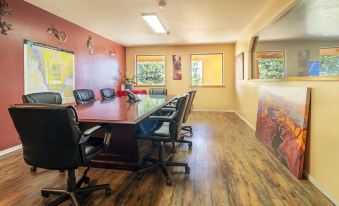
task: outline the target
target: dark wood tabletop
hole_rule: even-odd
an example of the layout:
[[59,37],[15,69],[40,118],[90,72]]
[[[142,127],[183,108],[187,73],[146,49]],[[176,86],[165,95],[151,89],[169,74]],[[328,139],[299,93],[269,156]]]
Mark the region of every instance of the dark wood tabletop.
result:
[[98,101],[91,103],[80,105],[75,106],[78,116],[79,122],[88,123],[104,123],[127,124],[136,124],[140,121],[159,109],[175,98],[175,96],[167,95],[137,95],[141,101],[137,102],[132,102],[128,101],[128,97],[116,97],[115,99],[102,101]]

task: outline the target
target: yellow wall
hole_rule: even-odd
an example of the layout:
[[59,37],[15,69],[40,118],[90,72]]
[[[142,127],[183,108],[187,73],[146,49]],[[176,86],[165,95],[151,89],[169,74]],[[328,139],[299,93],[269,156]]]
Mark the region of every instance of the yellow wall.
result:
[[257,104],[258,100],[258,93],[260,85],[275,85],[309,87],[312,89],[311,96],[311,114],[310,127],[307,145],[305,164],[305,169],[310,176],[310,180],[314,183],[334,201],[338,204],[339,196],[339,123],[339,81],[269,81],[247,80],[250,73],[248,69],[248,55],[250,39],[252,36],[269,23],[280,13],[292,4],[296,2],[295,0],[273,0],[270,5],[266,8],[256,20],[236,43],[236,53],[245,52],[245,80],[237,80],[235,84],[235,101],[236,111],[239,113],[252,124],[255,125],[256,121]]
[[[138,47],[128,47],[126,50],[126,61],[127,71],[129,75],[135,75],[135,59],[136,55],[166,55],[166,87],[168,90],[168,94],[175,95],[184,93],[194,88],[190,86],[191,77],[190,62],[190,55],[193,54],[219,53],[223,53],[224,63],[224,86],[214,87],[196,87],[197,93],[193,107],[196,110],[234,110],[234,62],[235,44],[217,44],[215,45],[171,46]],[[181,55],[182,63],[182,80],[173,80],[173,72],[172,55]],[[136,89],[149,89],[149,87],[136,87]]]
[[203,74],[203,84],[206,85],[222,85],[223,81],[222,74],[222,70],[219,69],[223,67],[222,55],[218,54],[213,54],[215,55],[196,55],[192,56],[192,60],[202,60]]

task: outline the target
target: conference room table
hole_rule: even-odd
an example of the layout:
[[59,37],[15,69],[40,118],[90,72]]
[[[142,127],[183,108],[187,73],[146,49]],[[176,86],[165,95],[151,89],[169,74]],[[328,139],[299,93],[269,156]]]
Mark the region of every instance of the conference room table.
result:
[[[150,143],[145,143],[146,141],[137,140],[136,136],[140,122],[155,112],[175,98],[175,96],[157,95],[135,95],[142,101],[136,102],[128,101],[128,97],[117,97],[111,100],[99,101],[92,103],[77,105],[74,107],[77,112],[80,128],[83,130],[87,129],[95,125],[102,124],[110,125],[112,129],[111,142],[110,146],[90,162],[92,167],[117,169],[126,170],[137,170],[141,161],[140,157],[150,149]],[[94,136],[99,137],[99,138],[104,136],[104,132],[94,133]]]

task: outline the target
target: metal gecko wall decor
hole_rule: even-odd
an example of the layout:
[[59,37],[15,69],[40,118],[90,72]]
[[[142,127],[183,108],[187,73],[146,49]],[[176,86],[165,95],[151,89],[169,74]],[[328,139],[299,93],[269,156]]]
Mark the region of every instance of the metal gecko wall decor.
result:
[[56,30],[52,24],[47,30],[47,33],[51,34],[58,39],[60,43],[65,42],[67,38],[66,33],[62,31],[58,31],[57,28]]
[[2,17],[11,14],[11,9],[9,7],[8,3],[4,0],[0,0],[0,26],[1,32],[0,32],[2,35],[6,35],[8,34],[7,32],[11,30],[12,30],[12,25],[6,22]]
[[91,35],[89,35],[87,42],[87,48],[90,56],[91,55],[94,53],[93,44],[94,44],[93,39]]

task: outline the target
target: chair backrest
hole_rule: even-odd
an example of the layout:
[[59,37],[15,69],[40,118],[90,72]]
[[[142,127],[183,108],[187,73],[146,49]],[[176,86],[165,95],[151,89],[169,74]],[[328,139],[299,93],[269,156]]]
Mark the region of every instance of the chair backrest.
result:
[[180,135],[182,125],[183,121],[184,114],[186,109],[189,98],[189,94],[187,93],[180,97],[179,98],[176,105],[176,114],[174,118],[174,121],[175,119],[176,123],[170,123],[170,127],[169,131],[170,131],[171,138],[176,139],[178,139]]
[[111,99],[116,97],[116,95],[114,89],[108,88],[103,88],[105,89],[101,89],[100,92],[102,99],[103,100]]
[[96,101],[94,92],[92,90],[86,89],[77,89],[79,90],[74,90],[73,93],[74,96],[77,104],[81,104],[92,103]]
[[27,94],[22,96],[23,103],[40,104],[62,104],[62,98],[60,94],[59,93],[49,92],[40,92],[42,93],[37,93]]
[[192,110],[193,106],[193,104],[196,94],[197,90],[193,90],[193,96],[190,108],[189,113],[190,114]]
[[189,94],[189,98],[185,111],[183,121],[183,123],[186,123],[188,118],[189,113],[190,115],[191,110],[194,97],[195,93],[196,90],[192,90],[188,92]]
[[80,147],[78,143],[81,136],[81,131],[79,130],[76,112],[72,106],[45,104],[20,104],[12,106],[8,109],[13,122],[22,143],[24,160],[27,164],[41,168],[59,170],[64,170],[75,169],[82,164],[82,157]]
[[165,88],[150,88],[149,90],[149,94],[152,95],[167,95],[167,89]]

